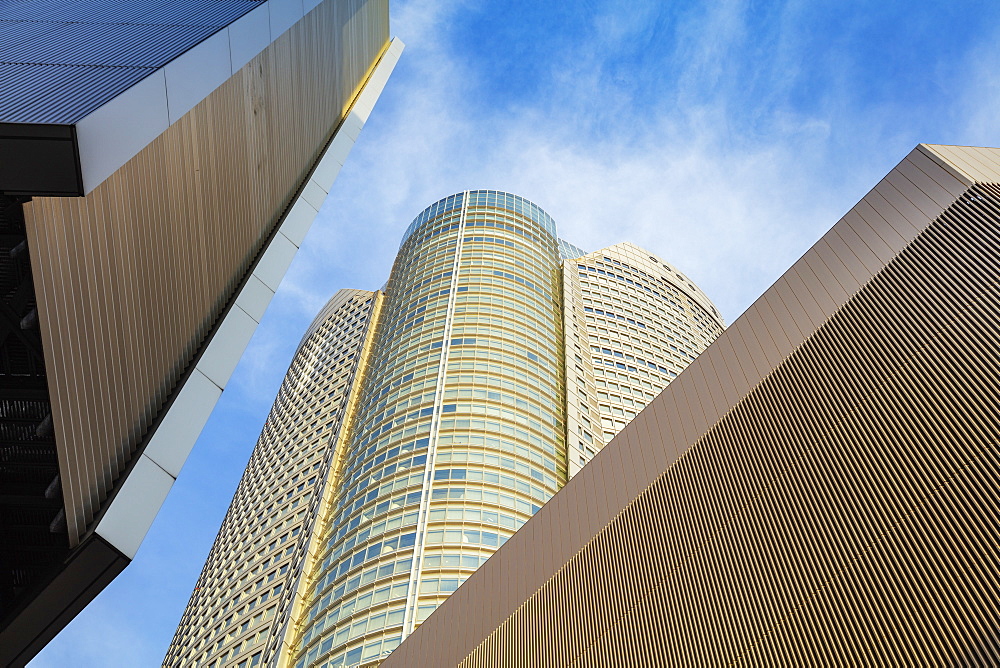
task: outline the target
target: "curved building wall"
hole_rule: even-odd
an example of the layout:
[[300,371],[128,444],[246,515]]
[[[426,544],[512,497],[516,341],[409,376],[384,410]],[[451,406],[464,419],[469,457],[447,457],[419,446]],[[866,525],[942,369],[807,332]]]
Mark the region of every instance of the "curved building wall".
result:
[[[314,321],[289,371],[289,379],[300,378],[304,368],[322,384],[283,391],[259,444],[253,460],[200,583],[185,618],[170,657],[205,657],[213,668],[231,668],[248,656],[249,668],[262,638],[268,638],[262,657],[275,666],[322,668],[373,666],[391,651],[501,546],[638,411],[720,331],[723,325],[710,301],[667,264],[629,243],[590,253],[557,238],[554,223],[545,212],[521,197],[494,191],[467,191],[443,199],[424,210],[406,230],[385,292],[364,293],[366,341],[354,340],[362,319],[334,299]],[[229,594],[276,567],[285,569],[280,603],[275,603],[272,583],[264,618],[271,630],[257,638],[260,595],[227,603]],[[266,550],[247,558],[261,545],[253,508],[261,508],[265,529],[273,517],[281,517],[283,531],[302,531],[276,562]],[[290,437],[292,426],[308,431],[330,419],[337,441],[324,442],[323,474],[312,476],[311,441]],[[356,354],[359,358],[349,376],[334,371]],[[192,631],[198,623],[211,625],[208,631]]]
[[568,465],[572,476],[639,413],[660,391],[721,334],[726,326],[710,299],[675,267],[634,244],[624,242],[563,262],[568,353],[566,357],[567,377]]
[[231,505],[166,656],[163,666],[239,666],[274,665],[294,606],[298,582],[311,562],[311,541],[324,517],[324,501],[328,501],[327,487],[337,476],[341,443],[355,376],[363,368],[366,339],[380,300],[379,294],[360,290],[339,290],[315,318],[299,345]]
[[376,371],[364,380],[334,507],[338,509],[325,536],[295,665],[344,666],[374,659],[391,650],[520,527],[566,481],[563,406],[561,275],[554,223],[540,208],[519,197],[493,191],[469,191],[440,200],[422,213],[407,230],[388,284],[370,366]]

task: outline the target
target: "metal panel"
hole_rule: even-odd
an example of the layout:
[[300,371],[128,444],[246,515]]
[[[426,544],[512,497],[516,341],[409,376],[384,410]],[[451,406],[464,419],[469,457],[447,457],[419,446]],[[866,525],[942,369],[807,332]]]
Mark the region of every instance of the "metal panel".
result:
[[[66,23],[58,25],[40,39],[31,39],[21,43],[0,43],[0,62],[60,65],[143,68],[158,68],[219,30],[215,27],[196,26],[143,25],[84,23]],[[0,26],[22,25],[21,23],[11,23]]]
[[0,103],[0,119],[4,122],[39,123],[73,123],[262,3],[251,0],[183,0],[158,4],[88,0],[66,3],[49,0],[27,0],[0,5],[0,77],[4,82]]
[[[193,359],[238,285],[242,283],[352,101],[388,38],[383,1],[325,2],[187,114],[86,197],[74,199],[35,198],[26,208],[45,349],[53,370],[51,381],[70,536],[81,536],[164,402]],[[382,27],[335,40],[315,38],[339,31],[359,11]],[[219,123],[220,118],[243,120]]]
[[233,71],[229,35],[229,31],[219,31],[176,58],[164,67],[169,117],[171,123],[175,122],[230,77]]
[[157,70],[84,117],[75,126],[76,130],[83,187],[83,193],[90,192],[109,176],[134,157],[137,151],[151,142],[168,128],[170,123],[165,75],[164,70]]
[[[825,267],[841,253],[872,250],[844,219],[832,230],[847,246],[810,251],[790,271],[790,281],[769,291],[646,410],[658,418],[698,401],[691,373],[707,365],[739,364],[749,374],[765,354],[724,344],[779,330],[796,345],[789,356],[757,369],[748,391],[727,406],[709,406],[681,438],[675,430],[644,434],[631,424],[462,587],[464,596],[451,598],[382,664],[383,668],[420,665],[477,667],[511,666],[900,665],[996,665],[999,659],[996,573],[1000,563],[995,547],[996,443],[1000,434],[997,323],[999,317],[1000,187],[990,184],[958,192],[926,221],[885,219],[908,243],[848,290],[837,284],[835,303],[823,299],[824,319],[811,312],[771,310],[771,303],[837,278]],[[612,452],[652,448],[684,453],[667,468],[622,477]],[[530,535],[552,535],[567,521],[591,526],[581,542],[553,544],[543,558]],[[951,168],[919,159],[929,189],[957,183]],[[512,586],[525,594],[497,609],[497,590]],[[594,495],[630,499],[606,510],[590,502]],[[540,574],[535,566],[555,555],[557,567]],[[918,148],[897,169],[911,174]],[[783,314],[764,326],[766,312]],[[513,562],[517,568],[502,572],[497,566]]]
[[0,79],[5,83],[0,90],[0,120],[6,123],[34,123],[71,124],[102,104],[106,100],[122,92],[155,70],[147,68],[106,68],[65,65],[48,65],[17,63],[0,63]]
[[59,0],[19,0],[0,4],[0,22],[24,22],[132,24],[155,25],[162,24],[184,26],[209,26],[222,27],[259,4],[261,0],[174,0],[168,3],[126,2],[115,0],[81,0],[71,3],[66,3]]
[[[227,97],[206,99],[196,120],[156,139],[154,152],[137,155],[92,196],[71,201],[37,197],[30,205],[33,267],[47,287],[38,304],[43,329],[64,343],[48,348],[49,361],[61,365],[52,383],[65,403],[51,412],[8,414],[1,421],[40,421],[38,437],[60,451],[60,476],[54,479],[56,462],[28,461],[41,475],[37,489],[11,479],[19,472],[8,441],[3,449],[4,507],[21,488],[43,507],[36,532],[69,556],[53,562],[39,545],[11,539],[6,514],[1,527],[5,578],[26,595],[14,601],[7,586],[0,591],[0,642],[3,665],[22,665],[128,563],[122,553],[111,567],[87,558],[105,535],[129,556],[133,555],[222,389],[193,367],[195,359],[223,384],[239,352],[227,344],[227,333],[235,327],[245,341],[274,293],[250,273],[270,241],[285,238],[275,227],[300,189],[358,91],[381,50],[388,18],[385,2],[368,2],[361,35],[345,33],[336,48],[313,49],[293,28],[285,37],[283,73],[315,67],[332,54],[341,68],[339,76],[321,83],[338,87],[301,96],[302,105],[287,105],[287,96],[269,100],[265,76],[237,83]],[[72,127],[15,126],[38,141],[63,141]],[[16,543],[32,553],[38,576],[25,579],[26,571],[9,558]],[[27,388],[23,369],[17,369],[17,396],[48,401],[45,386]],[[273,158],[265,175],[237,156],[241,149]],[[287,154],[288,135],[275,136],[288,125],[302,129],[297,154]],[[328,3],[311,15],[323,27],[338,17]],[[240,103],[266,113],[257,126],[244,123],[254,118]],[[0,376],[12,370],[15,360],[9,354],[0,360]],[[299,215],[292,232],[302,235],[310,222]],[[6,300],[20,308],[19,292],[9,290]],[[6,344],[25,337],[21,322]],[[311,37],[328,31],[312,26],[302,34]],[[250,83],[257,95],[249,96],[240,86]],[[0,387],[0,399],[11,399],[9,388]],[[391,70],[396,57],[378,61]],[[56,445],[53,430],[69,440]],[[16,262],[27,266],[27,253],[20,253]],[[59,509],[67,501],[68,522]]]

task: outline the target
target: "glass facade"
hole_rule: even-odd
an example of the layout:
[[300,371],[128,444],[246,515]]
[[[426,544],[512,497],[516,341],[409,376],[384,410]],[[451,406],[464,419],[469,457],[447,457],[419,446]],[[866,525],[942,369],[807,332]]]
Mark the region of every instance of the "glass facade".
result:
[[560,266],[553,222],[541,209],[520,197],[492,191],[472,191],[440,200],[422,213],[406,233],[385,292],[385,303],[371,359],[372,374],[364,379],[335,504],[337,511],[322,542],[325,550],[312,592],[295,665],[353,666],[391,650],[566,482],[562,399],[564,391],[561,357]]
[[[319,476],[306,475],[316,465],[305,455],[266,460],[289,470],[262,474],[264,480],[325,481],[313,494],[301,523],[300,547],[288,554],[290,578],[263,655],[271,665],[324,668],[370,667],[394,649],[577,472],[603,445],[723,329],[712,303],[670,266],[629,243],[589,253],[557,237],[554,221],[538,206],[513,194],[482,190],[451,195],[426,208],[406,230],[387,285],[370,300],[366,317],[352,315],[343,336],[361,336],[353,343],[326,342],[333,353],[315,353],[304,347],[293,362],[293,370],[306,364],[332,385],[294,399],[284,390],[277,403],[296,426],[325,425],[336,437]],[[253,538],[254,519],[224,525],[206,572],[217,552],[235,562],[215,564],[219,576],[250,582],[259,571],[255,557],[237,557],[231,550]],[[265,505],[261,518],[287,516],[285,487],[275,495],[255,481],[260,475],[242,482],[236,500]],[[250,467],[284,438],[269,418]],[[349,377],[323,370],[349,353],[357,364]],[[327,389],[343,399],[326,403]],[[237,614],[219,633],[244,618]]]
[[339,476],[346,413],[350,412],[356,377],[363,367],[371,322],[377,313],[381,297],[376,293],[358,290],[340,290],[314,320],[300,344],[276,398],[249,463],[165,659],[164,666],[251,667],[266,664],[279,653],[284,632],[293,613],[301,578],[310,568],[313,538],[321,530],[332,482]]
[[620,244],[577,259],[574,268],[581,291],[592,361],[595,372],[602,431],[605,441],[610,440],[652,399],[722,332],[724,325],[710,302],[678,272],[665,263],[631,244]]

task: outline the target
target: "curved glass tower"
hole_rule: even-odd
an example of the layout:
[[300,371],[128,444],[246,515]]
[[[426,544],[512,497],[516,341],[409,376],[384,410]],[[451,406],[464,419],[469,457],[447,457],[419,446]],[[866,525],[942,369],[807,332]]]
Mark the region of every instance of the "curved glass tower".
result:
[[[339,412],[329,421],[328,400],[318,396],[295,404],[307,422],[333,422],[323,464],[315,474],[317,493],[302,526],[307,533],[291,571],[288,593],[274,618],[285,620],[267,646],[282,648],[262,658],[275,666],[335,668],[374,665],[406,637],[550,498],[619,429],[619,422],[640,408],[723,329],[709,301],[698,291],[694,301],[712,322],[701,337],[690,336],[683,355],[671,356],[666,339],[673,336],[659,295],[667,295],[666,279],[632,256],[645,250],[617,246],[589,254],[557,238],[554,222],[541,208],[518,196],[496,191],[468,191],[440,200],[423,211],[406,230],[387,285],[375,295],[369,317],[359,319],[358,360],[351,377],[330,378],[340,397]],[[281,514],[285,500],[241,486],[236,498],[265,507],[264,516]],[[243,567],[210,559],[202,578]],[[232,544],[236,524],[227,519],[217,543]],[[680,329],[692,324],[681,306],[669,323]],[[275,432],[269,419],[256,449],[266,449]],[[609,329],[612,311],[623,318]],[[619,265],[612,276],[604,266]]]
[[338,488],[335,514],[323,543],[326,552],[317,574],[300,646],[305,664],[330,651],[348,666],[390,649],[419,623],[564,484],[566,477],[562,406],[564,386],[561,358],[560,264],[553,222],[544,211],[517,195],[478,190],[449,197],[424,210],[406,232],[385,292],[385,303],[371,359],[372,372],[363,383]]

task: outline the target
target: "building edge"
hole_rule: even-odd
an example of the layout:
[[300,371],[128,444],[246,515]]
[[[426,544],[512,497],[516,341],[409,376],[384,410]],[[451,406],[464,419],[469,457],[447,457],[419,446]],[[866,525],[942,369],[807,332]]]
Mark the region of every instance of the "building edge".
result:
[[11,612],[11,623],[0,631],[0,664],[12,666],[25,665],[131,562],[224,389],[376,103],[405,46],[399,38],[392,38],[359,90],[350,109],[333,134],[256,259],[169,398],[94,519],[89,530],[64,561],[64,568],[36,589],[24,606]]
[[283,628],[279,633],[281,639],[277,656],[272,658],[270,663],[278,668],[286,668],[292,665],[310,602],[309,591],[315,583],[313,578],[315,567],[323,552],[322,538],[326,535],[331,509],[335,501],[349,437],[352,429],[355,409],[360,393],[362,383],[374,346],[385,294],[376,290],[372,295],[372,310],[356,368],[351,380],[343,418],[339,426],[333,453],[333,461],[324,482],[319,509],[316,515],[316,525],[310,532],[305,562],[301,567],[293,587],[294,591],[292,603],[283,613],[285,617]]

